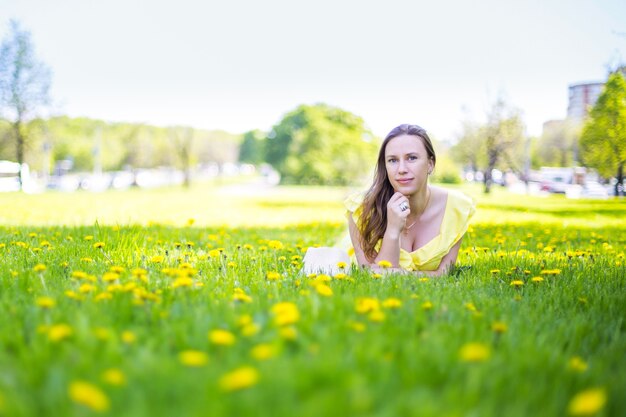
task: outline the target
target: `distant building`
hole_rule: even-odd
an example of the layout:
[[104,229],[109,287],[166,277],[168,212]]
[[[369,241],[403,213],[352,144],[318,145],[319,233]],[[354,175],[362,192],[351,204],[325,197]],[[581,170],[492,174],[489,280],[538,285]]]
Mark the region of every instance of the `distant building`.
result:
[[569,86],[569,100],[567,112],[567,118],[577,121],[582,121],[587,115],[596,102],[604,87],[604,83],[598,82],[588,83],[574,84]]

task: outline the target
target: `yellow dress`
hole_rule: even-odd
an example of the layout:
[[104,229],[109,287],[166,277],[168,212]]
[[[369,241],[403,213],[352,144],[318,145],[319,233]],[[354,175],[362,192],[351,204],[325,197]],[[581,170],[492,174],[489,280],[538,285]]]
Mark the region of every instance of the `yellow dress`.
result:
[[[463,236],[466,232],[471,218],[476,211],[474,202],[464,194],[454,190],[446,190],[448,195],[446,206],[439,234],[423,246],[412,252],[400,249],[399,265],[403,268],[410,271],[432,271],[437,269],[442,259]],[[361,205],[365,194],[361,192],[349,196],[344,203],[349,215],[352,215],[355,224],[359,225],[362,209]],[[377,251],[382,243],[382,239],[376,245]],[[348,253],[354,253],[353,249]]]

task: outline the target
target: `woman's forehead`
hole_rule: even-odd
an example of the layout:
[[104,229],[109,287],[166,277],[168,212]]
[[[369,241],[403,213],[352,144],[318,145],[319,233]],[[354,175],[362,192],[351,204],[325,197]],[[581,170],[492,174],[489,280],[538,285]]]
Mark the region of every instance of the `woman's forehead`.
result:
[[426,149],[422,141],[418,136],[414,135],[409,135],[405,134],[396,137],[390,140],[387,144],[385,150],[386,155],[394,154],[421,153],[426,153]]

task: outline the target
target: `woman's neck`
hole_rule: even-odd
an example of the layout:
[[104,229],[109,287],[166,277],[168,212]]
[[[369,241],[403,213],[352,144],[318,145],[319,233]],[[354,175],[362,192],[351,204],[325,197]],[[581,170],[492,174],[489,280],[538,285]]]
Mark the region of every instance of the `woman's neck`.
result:
[[432,191],[427,184],[424,189],[417,193],[411,196],[410,201],[411,217],[415,219],[419,219],[426,210],[430,203]]

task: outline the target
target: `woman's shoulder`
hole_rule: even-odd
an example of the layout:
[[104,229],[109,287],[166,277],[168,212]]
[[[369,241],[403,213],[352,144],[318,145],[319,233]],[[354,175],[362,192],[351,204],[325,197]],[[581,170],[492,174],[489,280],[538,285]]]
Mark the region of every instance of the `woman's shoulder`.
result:
[[469,196],[457,190],[437,187],[439,191],[437,191],[447,195],[446,204],[446,212],[450,214],[448,221],[452,221],[454,223],[466,224],[476,211],[476,204]]
[[431,186],[431,191],[442,200],[446,202],[446,206],[475,208],[475,204],[473,200],[468,196],[462,192],[457,190],[439,187],[437,186]]
[[344,206],[348,212],[355,213],[359,209],[362,204],[366,194],[366,191],[358,191],[352,193],[348,195],[344,201]]

